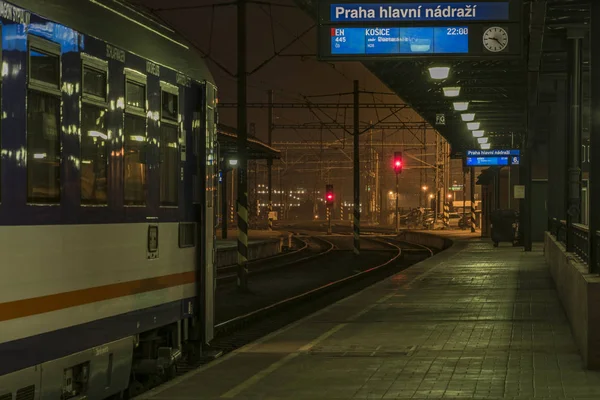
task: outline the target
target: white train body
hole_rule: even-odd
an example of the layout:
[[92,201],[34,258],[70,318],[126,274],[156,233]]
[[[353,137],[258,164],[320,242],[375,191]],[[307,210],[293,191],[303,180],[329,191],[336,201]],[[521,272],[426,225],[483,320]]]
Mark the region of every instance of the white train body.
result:
[[216,88],[205,64],[188,43],[158,21],[135,8],[115,0],[0,0],[0,22],[2,26],[2,107],[0,181],[0,400],[102,399],[122,395],[133,384],[170,374],[187,342],[202,343],[211,339],[214,280],[214,205],[216,165]]

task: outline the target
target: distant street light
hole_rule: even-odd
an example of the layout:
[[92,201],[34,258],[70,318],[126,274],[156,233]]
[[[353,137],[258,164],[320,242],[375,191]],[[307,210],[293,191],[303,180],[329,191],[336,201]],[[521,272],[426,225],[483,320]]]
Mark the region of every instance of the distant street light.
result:
[[427,191],[428,190],[428,186],[423,186],[422,189],[423,191]]

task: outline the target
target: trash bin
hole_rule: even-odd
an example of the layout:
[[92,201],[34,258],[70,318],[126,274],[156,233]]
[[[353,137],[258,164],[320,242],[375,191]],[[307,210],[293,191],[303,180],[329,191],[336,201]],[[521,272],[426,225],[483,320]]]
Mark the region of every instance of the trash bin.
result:
[[508,242],[514,245],[518,243],[518,227],[519,223],[518,218],[518,212],[511,209],[505,210],[496,210],[492,212],[491,219],[491,237],[495,247],[497,247],[500,242]]

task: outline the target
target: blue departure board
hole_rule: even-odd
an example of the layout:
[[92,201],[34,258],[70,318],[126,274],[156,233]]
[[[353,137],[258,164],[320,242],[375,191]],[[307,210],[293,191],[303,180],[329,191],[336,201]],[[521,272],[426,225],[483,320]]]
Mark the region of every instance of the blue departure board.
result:
[[477,167],[494,166],[499,166],[520,165],[520,150],[469,150],[465,161],[467,166]]
[[331,55],[376,55],[425,54],[465,54],[469,52],[469,29],[465,26],[458,27],[405,27],[401,28],[391,27],[331,27]]

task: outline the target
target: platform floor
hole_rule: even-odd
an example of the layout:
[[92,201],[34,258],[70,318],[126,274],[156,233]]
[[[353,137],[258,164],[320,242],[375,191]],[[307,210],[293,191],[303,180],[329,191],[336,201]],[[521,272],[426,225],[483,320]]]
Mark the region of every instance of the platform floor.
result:
[[600,399],[600,372],[584,371],[566,319],[544,261],[541,246],[528,253],[508,245],[493,249],[490,242],[479,239],[458,240],[453,247],[388,279],[201,368],[191,372],[142,397],[156,399],[368,399]]

